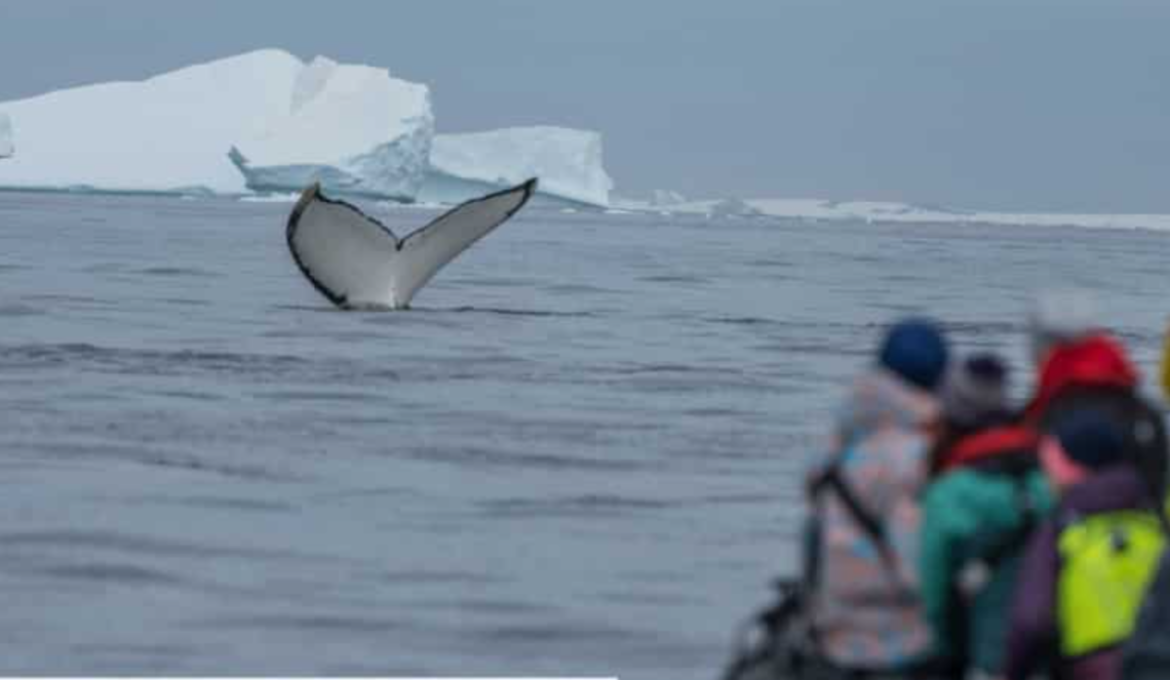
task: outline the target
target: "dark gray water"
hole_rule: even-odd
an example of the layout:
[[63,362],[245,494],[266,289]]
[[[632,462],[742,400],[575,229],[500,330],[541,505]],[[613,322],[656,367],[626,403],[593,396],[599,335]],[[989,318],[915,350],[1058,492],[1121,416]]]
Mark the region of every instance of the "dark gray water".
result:
[[[1028,290],[1060,279],[1096,288],[1148,373],[1165,320],[1170,235],[1144,232],[810,223],[527,211],[444,270],[405,313],[337,313],[303,281],[286,254],[282,223],[290,206],[227,201],[0,193],[0,673],[615,675],[655,679],[710,679],[726,659],[732,627],[764,599],[767,579],[792,565],[798,506],[795,474],[816,445],[848,375],[862,365],[883,324],[899,314],[930,310],[948,321],[962,346],[999,347],[1022,364],[1025,346],[1021,321]],[[433,213],[401,208],[383,217],[404,232]]]

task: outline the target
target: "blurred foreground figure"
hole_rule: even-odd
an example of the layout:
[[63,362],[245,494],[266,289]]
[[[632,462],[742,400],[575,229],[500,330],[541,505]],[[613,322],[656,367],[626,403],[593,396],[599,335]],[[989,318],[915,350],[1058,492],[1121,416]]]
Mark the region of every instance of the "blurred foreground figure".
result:
[[1007,399],[1008,370],[1003,360],[992,354],[976,354],[952,367],[942,389],[943,430],[930,459],[931,481],[924,495],[921,557],[922,597],[934,636],[934,653],[941,674],[960,680],[971,670],[991,678],[1002,674],[1008,629],[1005,625],[1011,606],[1021,556],[1032,531],[1051,509],[1052,495],[1037,460],[1038,437],[1034,430],[1016,423]]
[[1110,414],[1088,409],[1066,412],[1040,444],[1040,458],[1048,479],[1060,496],[1057,508],[1030,539],[1017,585],[1009,638],[1007,673],[1008,680],[1025,680],[1047,663],[1060,680],[1122,680],[1122,647],[1133,632],[1149,583],[1153,578],[1166,543],[1161,497],[1154,497],[1136,467],[1125,457],[1126,433]]
[[1166,334],[1161,365],[1161,378],[1163,393],[1165,398],[1170,402],[1170,329],[1168,329]]
[[918,590],[919,497],[940,408],[934,393],[945,373],[949,352],[946,340],[936,323],[912,318],[896,324],[887,332],[874,365],[858,377],[839,417],[833,446],[811,464],[807,479],[812,527],[808,536],[810,620],[826,678],[839,669],[844,677],[886,677],[912,673],[926,660],[930,647],[930,634]]
[[1121,455],[1137,467],[1156,493],[1163,497],[1167,495],[1167,436],[1162,414],[1141,396],[1139,375],[1122,344],[1099,323],[1096,302],[1086,291],[1066,290],[1042,294],[1035,300],[1029,321],[1033,357],[1037,371],[1035,395],[1025,410],[1025,422],[1044,432],[1051,432],[1053,425],[1069,412],[1090,408],[1109,415],[1122,426],[1123,443]]

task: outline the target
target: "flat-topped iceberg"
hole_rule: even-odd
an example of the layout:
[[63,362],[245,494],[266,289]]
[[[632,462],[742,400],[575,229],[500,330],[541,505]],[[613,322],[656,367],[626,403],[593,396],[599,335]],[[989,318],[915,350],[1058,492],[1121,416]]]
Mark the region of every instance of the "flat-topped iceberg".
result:
[[264,192],[298,191],[314,181],[319,181],[327,191],[412,201],[421,185],[428,162],[434,125],[427,86],[392,78],[386,70],[367,66],[342,65],[320,56],[301,71],[294,82],[288,110],[269,120],[262,129],[236,142],[229,157],[244,176],[248,189]]
[[431,150],[429,172],[420,194],[420,200],[447,203],[458,202],[489,191],[513,185],[532,177],[540,178],[538,193],[578,203],[607,207],[613,183],[603,167],[601,134],[590,131],[548,126],[499,129],[485,132],[436,135]]
[[0,158],[6,158],[13,155],[15,150],[13,138],[11,119],[6,113],[0,112]]
[[225,155],[234,141],[256,131],[288,109],[292,87],[304,64],[284,51],[264,50],[177,70],[137,82],[117,82],[72,88],[0,105],[19,122],[20,154],[0,166],[0,186],[65,189],[79,187],[111,191],[178,191],[198,188],[219,193],[242,193],[245,182]]
[[[577,203],[608,207],[612,182],[602,166],[602,145],[599,133],[555,127],[511,128],[479,133],[436,135],[428,87],[391,77],[385,68],[340,64],[321,56],[307,64],[283,50],[261,50],[176,70],[140,81],[106,83],[66,89],[0,105],[20,122],[20,153],[0,165],[0,187],[55,190],[207,194],[294,193],[318,181],[326,192],[398,200],[454,203],[538,176],[542,194]],[[0,118],[0,156],[14,154],[4,120]]]
[[[390,198],[408,198],[422,180],[433,126],[427,87],[392,79],[384,69],[339,65],[321,58],[308,65],[282,50],[262,50],[174,71],[137,82],[121,82],[77,87],[0,105],[20,123],[20,153],[0,166],[0,187],[117,191],[245,193],[248,183],[279,190],[299,189],[313,178],[338,191],[349,189]],[[248,169],[243,175],[228,156],[233,148],[240,149],[234,158]]]

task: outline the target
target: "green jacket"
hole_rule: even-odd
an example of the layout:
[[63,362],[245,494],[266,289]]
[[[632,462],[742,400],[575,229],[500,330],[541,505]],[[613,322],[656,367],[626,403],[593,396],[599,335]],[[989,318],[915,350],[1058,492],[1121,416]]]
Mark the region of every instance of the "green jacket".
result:
[[[933,637],[935,655],[945,659],[964,659],[966,665],[996,675],[1003,667],[1009,617],[1016,576],[1029,525],[1041,519],[1053,508],[1054,500],[1046,479],[1035,465],[1034,442],[1020,451],[1021,433],[1005,437],[992,431],[969,437],[953,449],[976,453],[951,465],[927,487],[923,503],[923,520],[920,555],[921,594]],[[993,555],[992,566],[978,578],[977,564]],[[994,463],[1014,460],[1013,471]]]

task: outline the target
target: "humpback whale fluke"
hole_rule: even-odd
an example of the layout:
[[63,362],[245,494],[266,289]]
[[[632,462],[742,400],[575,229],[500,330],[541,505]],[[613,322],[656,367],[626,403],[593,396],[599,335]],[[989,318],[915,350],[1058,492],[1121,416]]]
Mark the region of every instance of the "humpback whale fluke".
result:
[[389,228],[349,203],[324,197],[318,183],[306,188],[289,217],[286,231],[287,241],[293,260],[312,285],[328,299],[341,308],[407,308],[412,298],[444,265],[519,211],[535,191],[538,180],[534,178],[514,187],[465,202],[440,216],[402,239],[397,238]]

